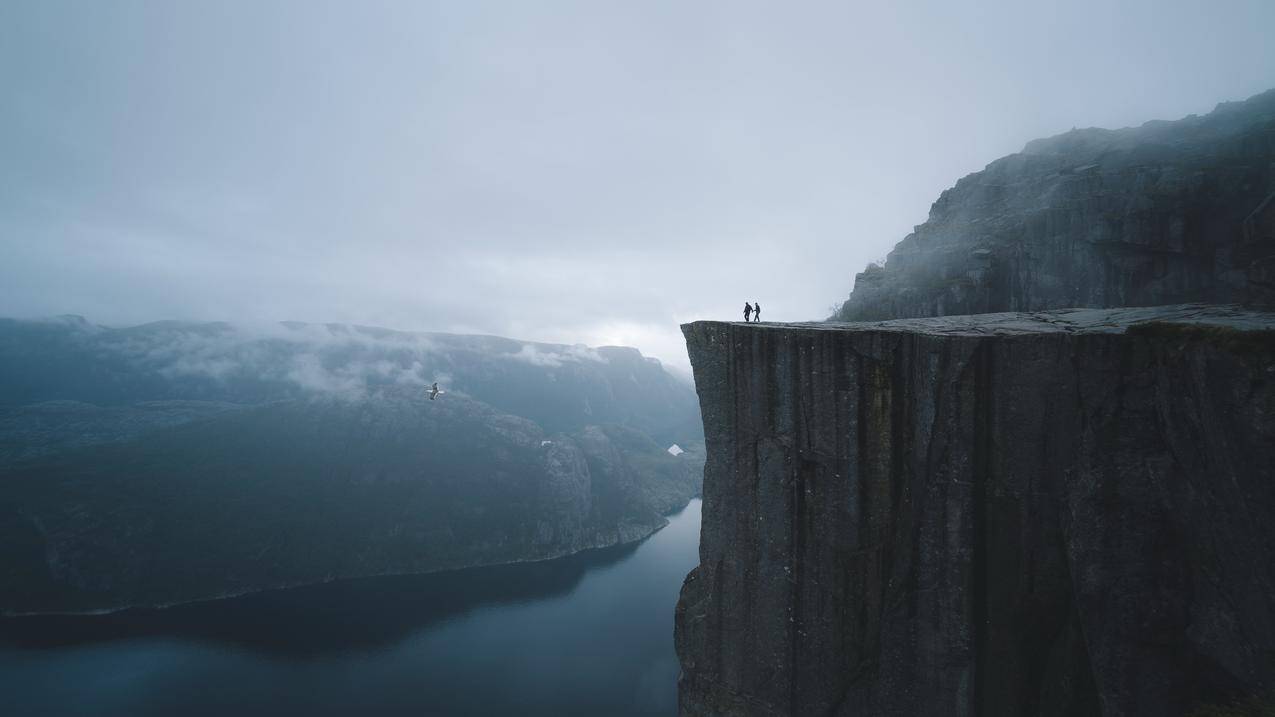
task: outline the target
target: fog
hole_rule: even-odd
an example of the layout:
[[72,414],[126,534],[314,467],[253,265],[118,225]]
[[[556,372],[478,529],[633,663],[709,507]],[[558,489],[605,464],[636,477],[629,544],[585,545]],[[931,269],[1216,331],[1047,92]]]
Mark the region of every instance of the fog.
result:
[[542,342],[634,345],[676,367],[687,362],[676,324],[700,318],[736,318],[745,299],[761,302],[766,320],[821,319],[850,292],[853,275],[919,224],[942,189],[1030,140],[1080,126],[1116,127],[1200,113],[1275,85],[1275,53],[1268,48],[1275,7],[1269,0],[955,3],[554,2],[10,2],[0,14],[0,315],[27,317],[77,312],[100,324],[123,325],[160,319],[343,322],[412,330],[486,333]]
[[340,324],[194,323],[168,322],[141,330],[111,332],[77,321],[54,321],[36,325],[65,330],[88,349],[94,361],[116,365],[121,361],[130,370],[174,380],[209,379],[223,385],[241,381],[280,386],[302,394],[329,394],[336,398],[362,399],[385,387],[420,389],[436,381],[454,389],[464,389],[473,379],[462,379],[458,387],[450,367],[460,364],[471,370],[476,363],[514,362],[550,369],[571,365],[608,363],[603,354],[584,345],[539,344],[496,341],[458,341],[446,335],[392,332]]

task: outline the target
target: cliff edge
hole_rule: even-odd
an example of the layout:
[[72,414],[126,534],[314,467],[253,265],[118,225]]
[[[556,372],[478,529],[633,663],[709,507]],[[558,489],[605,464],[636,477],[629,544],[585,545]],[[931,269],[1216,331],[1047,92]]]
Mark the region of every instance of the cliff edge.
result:
[[680,709],[683,715],[1179,715],[1195,706],[1275,690],[1275,315],[1228,306],[1072,310],[840,324],[749,325],[702,321],[683,326],[699,394],[707,443],[700,564],[686,579],[676,613],[676,647],[681,662]]

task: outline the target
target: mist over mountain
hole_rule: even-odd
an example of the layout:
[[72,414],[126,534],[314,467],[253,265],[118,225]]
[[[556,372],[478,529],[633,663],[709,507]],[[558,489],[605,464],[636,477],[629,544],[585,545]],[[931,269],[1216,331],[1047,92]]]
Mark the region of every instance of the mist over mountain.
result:
[[[178,602],[352,576],[429,571],[481,564],[540,559],[637,539],[663,526],[664,516],[698,491],[703,442],[693,388],[633,349],[527,343],[497,337],[407,333],[350,325],[193,323],[163,322],[128,328],[103,328],[76,316],[47,321],[0,320],[0,476],[7,488],[0,505],[0,530],[10,538],[0,550],[0,571],[9,587],[0,603],[5,612],[83,611]],[[425,389],[436,380],[444,393],[431,402]],[[689,452],[675,457],[665,450],[675,442]]]
[[1275,392],[1275,138],[1275,89],[1206,114],[1121,129],[1080,129],[1038,140],[960,180],[933,203],[928,219],[855,279],[854,291],[829,321],[806,324],[698,322],[684,324],[708,439],[700,563],[683,584],[675,632],[681,664],[679,704],[681,715],[1275,715],[1275,572],[1275,490]]
[[963,177],[934,202],[927,220],[896,245],[882,265],[871,265],[856,277],[854,291],[833,318],[844,320],[873,320],[1073,307],[1149,306],[1193,301],[1275,303],[1275,89],[1241,101],[1220,103],[1210,114],[1113,130],[1088,127],[1029,142],[1021,152],[995,160],[982,171]]

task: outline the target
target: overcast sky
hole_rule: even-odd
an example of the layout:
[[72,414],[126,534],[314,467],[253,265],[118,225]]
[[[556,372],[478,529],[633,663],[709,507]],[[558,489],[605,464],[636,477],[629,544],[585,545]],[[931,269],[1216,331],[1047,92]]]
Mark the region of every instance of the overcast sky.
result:
[[760,300],[766,320],[822,319],[851,289],[853,275],[922,222],[941,189],[1030,140],[1080,126],[1117,127],[1197,113],[1275,86],[1275,3],[1270,0],[746,2],[651,1],[252,2],[248,1],[0,2],[0,315],[28,317],[74,312],[112,326],[160,319],[341,321],[403,329],[488,333],[550,342],[633,345],[672,364],[686,364],[677,323],[702,318],[737,318],[745,300]]

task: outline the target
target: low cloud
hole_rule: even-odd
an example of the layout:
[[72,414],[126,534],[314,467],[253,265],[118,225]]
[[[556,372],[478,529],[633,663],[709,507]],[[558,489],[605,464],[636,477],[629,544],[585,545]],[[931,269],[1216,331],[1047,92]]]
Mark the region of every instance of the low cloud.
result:
[[274,386],[279,394],[320,394],[357,400],[380,390],[438,383],[443,390],[464,391],[456,377],[477,354],[491,360],[516,362],[549,369],[575,364],[605,363],[607,359],[590,346],[520,343],[441,334],[429,335],[339,324],[265,323],[235,325],[223,323],[200,324],[165,322],[114,331],[83,334],[95,344],[99,361],[123,360],[168,379],[204,379],[226,387],[243,386],[245,390]]
[[577,363],[585,361],[602,362],[606,361],[596,350],[582,345],[577,345],[560,349],[553,347],[540,346],[533,344],[524,344],[518,352],[509,354],[508,358],[537,366],[548,367],[559,367],[567,363]]
[[359,399],[378,387],[418,385],[437,379],[440,373],[429,368],[441,355],[436,345],[426,336],[339,325],[263,324],[236,326],[224,324],[154,326],[127,331],[125,339],[105,343],[101,349],[102,356],[119,355],[167,378],[190,377],[203,378],[223,383],[238,381],[285,384],[301,391]]

